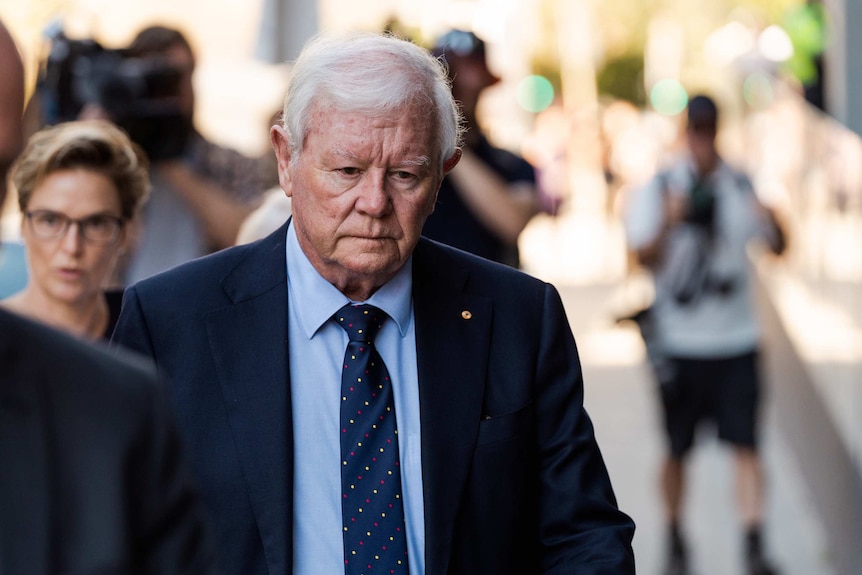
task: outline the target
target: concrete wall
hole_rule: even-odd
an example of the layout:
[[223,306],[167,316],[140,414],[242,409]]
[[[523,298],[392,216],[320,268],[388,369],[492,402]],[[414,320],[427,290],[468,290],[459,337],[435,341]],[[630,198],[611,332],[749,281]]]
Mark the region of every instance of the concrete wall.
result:
[[862,60],[858,57],[862,52],[862,36],[859,32],[862,21],[862,3],[857,0],[824,0],[823,4],[827,9],[831,29],[829,46],[827,50],[825,63],[826,103],[831,114],[856,133],[862,135]]

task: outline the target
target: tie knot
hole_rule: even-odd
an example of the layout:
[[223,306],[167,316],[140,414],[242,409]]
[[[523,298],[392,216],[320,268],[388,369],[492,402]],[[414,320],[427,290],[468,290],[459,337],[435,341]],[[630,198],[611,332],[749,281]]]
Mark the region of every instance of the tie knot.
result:
[[383,311],[376,307],[366,304],[357,305],[347,304],[340,309],[335,315],[336,322],[347,332],[350,341],[369,342],[373,341],[383,323],[388,316]]

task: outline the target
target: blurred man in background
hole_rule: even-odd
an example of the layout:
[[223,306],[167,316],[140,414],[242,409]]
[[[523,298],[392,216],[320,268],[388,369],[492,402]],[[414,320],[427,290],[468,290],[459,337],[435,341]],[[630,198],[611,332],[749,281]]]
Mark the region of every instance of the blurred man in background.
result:
[[518,242],[520,234],[532,217],[539,212],[540,203],[536,186],[535,170],[527,161],[510,152],[492,146],[480,129],[477,117],[479,99],[484,90],[500,81],[487,68],[485,42],[470,31],[452,30],[439,38],[432,52],[444,57],[448,67],[454,99],[459,102],[466,123],[465,144],[461,161],[445,178],[440,190],[435,211],[426,222],[423,235],[486,258],[516,267],[520,265]]
[[628,243],[638,262],[652,271],[655,283],[655,301],[647,317],[654,340],[646,343],[659,351],[654,366],[660,389],[669,448],[661,478],[669,536],[668,575],[689,574],[687,546],[680,521],[685,487],[684,465],[699,425],[707,420],[715,421],[720,439],[733,447],[739,508],[744,527],[747,575],[771,575],[776,573],[765,558],[762,539],[764,484],[755,435],[761,389],[759,358],[760,331],[750,297],[747,247],[752,240],[760,240],[774,253],[784,251],[784,236],[773,214],[759,202],[748,176],[725,163],[715,149],[719,110],[711,98],[697,95],[688,103],[687,152],[682,159],[633,194],[624,214]]
[[131,229],[133,240],[129,255],[120,262],[117,283],[126,284],[211,252],[234,244],[239,225],[258,204],[262,193],[278,183],[272,161],[246,157],[235,150],[217,145],[204,138],[195,127],[195,96],[193,77],[196,61],[190,42],[181,31],[156,24],[141,30],[127,48],[111,49],[104,47],[94,39],[69,39],[57,26],[45,31],[53,43],[39,80],[34,116],[39,116],[41,125],[79,119],[107,119],[119,125],[146,153],[151,163],[152,193],[140,219]]
[[233,150],[219,146],[205,139],[193,126],[195,97],[192,78],[195,67],[195,58],[190,43],[180,31],[162,26],[151,26],[140,31],[128,48],[128,57],[134,59],[159,59],[178,72],[175,97],[180,114],[177,124],[186,128],[175,140],[184,143],[179,149],[151,151],[153,189],[151,198],[143,213],[143,230],[138,247],[132,254],[124,278],[126,284],[194,258],[234,244],[240,225],[258,203],[263,192],[277,181],[265,182],[258,162]]

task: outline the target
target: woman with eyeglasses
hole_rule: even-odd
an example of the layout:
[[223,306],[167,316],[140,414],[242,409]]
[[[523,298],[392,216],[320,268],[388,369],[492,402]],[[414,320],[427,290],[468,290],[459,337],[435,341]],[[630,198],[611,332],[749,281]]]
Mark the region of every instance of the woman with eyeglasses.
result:
[[63,123],[40,131],[33,135],[12,169],[10,179],[12,189],[17,191],[22,220],[22,236],[26,249],[30,280],[23,290],[0,302],[7,309],[65,330],[85,339],[109,339],[118,315],[122,294],[121,290],[105,290],[117,261],[129,240],[128,226],[149,191],[148,161],[140,148],[131,142],[124,132],[109,122],[96,120]]

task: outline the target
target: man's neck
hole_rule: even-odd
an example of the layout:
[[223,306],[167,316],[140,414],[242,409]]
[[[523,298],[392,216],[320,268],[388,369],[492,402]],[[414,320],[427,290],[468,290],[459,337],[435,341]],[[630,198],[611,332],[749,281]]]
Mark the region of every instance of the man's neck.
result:
[[720,164],[720,158],[716,153],[706,158],[695,158],[695,166],[699,177],[702,178],[709,176]]

